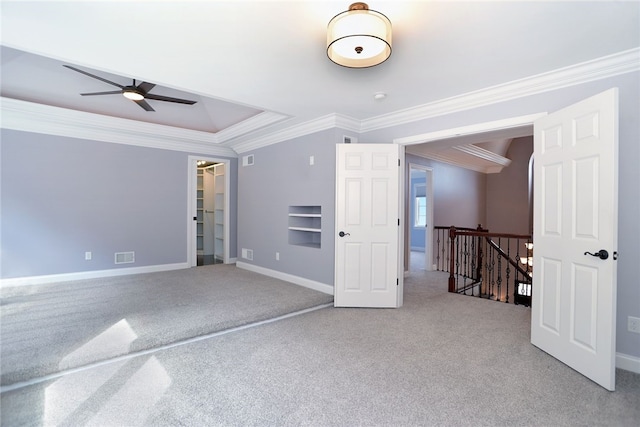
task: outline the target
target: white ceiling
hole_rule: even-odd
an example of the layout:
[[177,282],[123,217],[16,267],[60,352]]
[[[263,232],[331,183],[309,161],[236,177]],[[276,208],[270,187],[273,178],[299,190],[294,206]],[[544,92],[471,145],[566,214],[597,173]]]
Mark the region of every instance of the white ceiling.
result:
[[[234,142],[269,133],[334,113],[362,121],[550,71],[635,48],[640,47],[640,3],[636,1],[579,2],[575,1],[368,1],[370,7],[387,15],[393,23],[393,53],[387,62],[369,69],[346,69],[333,63],[326,58],[326,25],[334,15],[348,9],[349,1],[209,1],[2,1],[2,96],[62,107],[216,133],[242,125],[242,131],[233,132],[224,143],[232,147]],[[156,112],[148,112],[119,96],[81,97],[79,93],[114,89],[106,84],[65,68],[61,64],[72,65],[121,84],[129,84],[133,78],[158,84],[151,93],[197,100],[193,106],[150,101]],[[380,91],[388,95],[381,102],[372,96]]]

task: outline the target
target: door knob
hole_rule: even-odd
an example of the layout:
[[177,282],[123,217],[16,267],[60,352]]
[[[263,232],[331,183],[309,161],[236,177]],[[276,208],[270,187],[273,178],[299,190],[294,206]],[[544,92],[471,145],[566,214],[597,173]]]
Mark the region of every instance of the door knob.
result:
[[584,255],[590,255],[595,257],[599,257],[600,259],[605,260],[609,257],[609,255],[607,251],[603,249],[601,249],[601,250],[595,253],[587,252],[584,253]]
[[348,236],[351,234],[347,233],[346,233],[342,231],[340,231],[339,234],[340,237]]

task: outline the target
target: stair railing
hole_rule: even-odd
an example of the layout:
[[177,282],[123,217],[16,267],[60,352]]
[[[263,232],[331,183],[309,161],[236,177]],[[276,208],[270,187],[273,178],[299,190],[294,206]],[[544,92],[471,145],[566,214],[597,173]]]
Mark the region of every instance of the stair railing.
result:
[[437,270],[449,272],[448,291],[496,300],[508,303],[511,299],[516,304],[530,305],[532,269],[531,254],[531,235],[523,235],[503,233],[491,233],[480,225],[475,229],[455,227],[435,227],[436,263]]

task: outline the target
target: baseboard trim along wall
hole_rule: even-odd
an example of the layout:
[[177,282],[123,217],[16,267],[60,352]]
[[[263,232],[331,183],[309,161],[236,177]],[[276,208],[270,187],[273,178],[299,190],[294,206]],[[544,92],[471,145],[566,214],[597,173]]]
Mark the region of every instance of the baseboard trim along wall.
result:
[[0,288],[15,286],[37,285],[44,284],[77,280],[120,276],[125,275],[147,273],[167,271],[189,268],[191,267],[186,263],[166,264],[160,265],[137,267],[91,271],[71,273],[48,275],[24,277],[4,279],[0,279]]
[[616,353],[616,368],[617,368],[640,374],[640,357],[633,356],[622,353]]
[[240,268],[289,282],[334,296],[334,289],[332,286],[315,281],[274,270],[269,269],[244,262],[236,262],[236,266]]

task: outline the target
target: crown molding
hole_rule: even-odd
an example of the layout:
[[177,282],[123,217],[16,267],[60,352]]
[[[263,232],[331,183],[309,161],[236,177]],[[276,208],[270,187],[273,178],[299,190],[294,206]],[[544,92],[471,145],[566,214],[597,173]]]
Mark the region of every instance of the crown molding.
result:
[[220,155],[228,157],[238,157],[231,148],[219,146],[216,135],[204,132],[101,115],[2,97],[0,101],[1,120],[0,127],[8,129],[109,142],[152,148],[157,148],[185,152],[193,152],[203,154]]
[[495,153],[472,144],[467,144],[469,145],[456,146],[452,148],[454,149],[473,156],[496,164],[502,167],[507,166],[511,163],[511,160],[507,158]]
[[404,137],[394,139],[393,142],[402,145],[412,145],[458,137],[462,137],[475,134],[527,128],[532,132],[534,121],[548,114],[546,112],[542,112],[528,115],[515,117],[454,128],[436,131]]
[[594,81],[640,70],[640,47],[540,74],[433,102],[364,120],[361,123],[361,132],[367,132],[399,125],[489,105]]
[[[511,160],[507,158],[473,145],[468,145],[451,147],[451,150],[423,151],[425,150],[416,151],[412,151],[411,146],[407,146],[407,153],[420,157],[438,161],[444,163],[470,170],[486,174],[500,173],[502,169],[510,164]],[[463,159],[455,155],[455,151],[459,151],[481,160],[478,164],[472,159]]]
[[[292,118],[278,113],[264,112],[215,134],[211,133],[100,115],[0,97],[1,127],[18,130],[178,151],[234,157],[238,154],[331,128],[341,128],[358,134],[408,123],[559,89],[640,70],[640,47],[529,77],[379,116],[360,121],[340,114],[331,114],[257,137],[241,141],[232,141],[243,135]],[[416,143],[428,135],[424,134],[393,141],[400,144]]]
[[359,121],[349,117],[337,114],[332,114],[291,126],[287,128],[262,137],[258,137],[231,145],[232,148],[239,154],[288,140],[300,137],[328,129],[339,128],[355,132],[359,132]]
[[264,111],[256,115],[237,124],[231,126],[216,133],[217,141],[221,143],[228,141],[251,132],[290,118],[290,116],[282,114],[266,111]]
[[424,153],[425,152],[416,153],[412,152],[407,148],[407,153],[423,158],[428,159],[435,160],[439,162],[459,167],[481,173],[489,173],[489,169],[493,170],[493,166],[489,168],[474,164],[470,163],[465,163],[461,162],[457,159],[453,159],[445,153],[432,152]]

